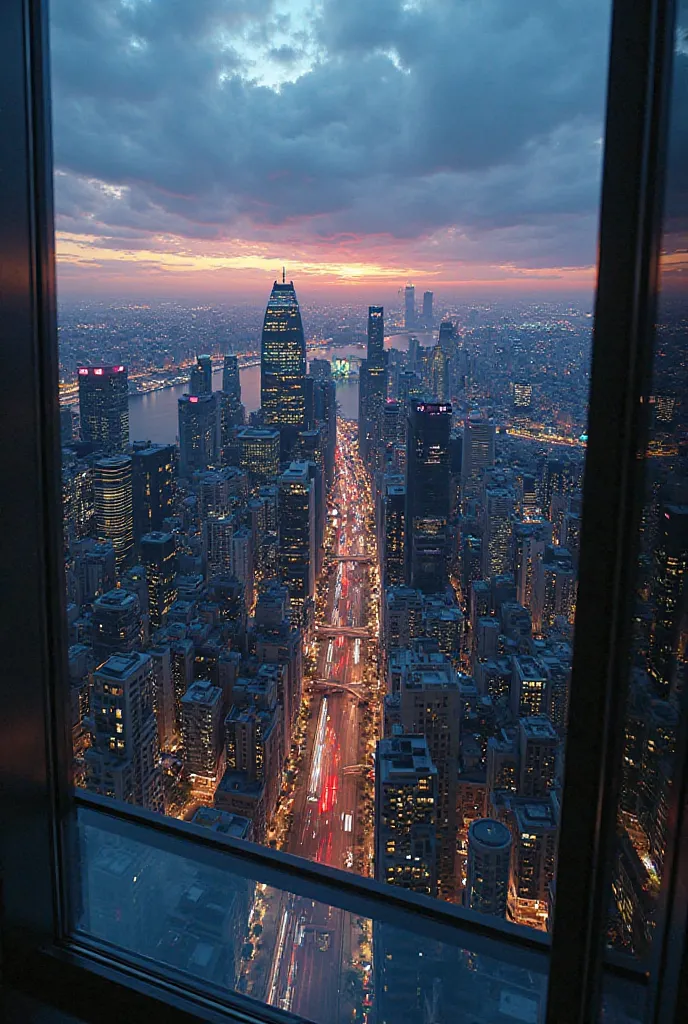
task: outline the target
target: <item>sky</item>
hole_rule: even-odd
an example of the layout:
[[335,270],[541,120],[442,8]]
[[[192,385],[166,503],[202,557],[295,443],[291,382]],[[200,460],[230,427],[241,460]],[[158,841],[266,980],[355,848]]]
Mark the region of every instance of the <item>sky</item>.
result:
[[58,287],[62,295],[260,299],[282,266],[309,297],[349,294],[369,302],[390,300],[407,281],[445,296],[590,295],[594,284],[610,4],[604,0],[51,0]]

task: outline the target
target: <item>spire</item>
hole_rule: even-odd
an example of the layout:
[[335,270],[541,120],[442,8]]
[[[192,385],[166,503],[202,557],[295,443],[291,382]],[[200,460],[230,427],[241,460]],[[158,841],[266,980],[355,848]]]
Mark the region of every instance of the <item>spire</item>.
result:
[[283,278],[282,282],[283,284],[286,283],[286,270],[284,266],[283,267]]

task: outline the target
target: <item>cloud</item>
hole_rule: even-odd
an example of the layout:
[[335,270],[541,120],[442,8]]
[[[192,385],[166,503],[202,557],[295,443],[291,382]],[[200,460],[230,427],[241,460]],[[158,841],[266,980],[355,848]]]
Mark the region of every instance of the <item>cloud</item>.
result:
[[58,228],[102,239],[104,248],[128,243],[146,248],[203,241],[231,247],[238,241],[280,247],[287,243],[311,252],[343,249],[353,235],[363,256],[381,251],[405,264],[414,259],[504,261],[531,267],[588,265],[594,258],[609,9],[595,0],[419,0],[415,3],[389,0],[179,0],[54,0],[51,7]]

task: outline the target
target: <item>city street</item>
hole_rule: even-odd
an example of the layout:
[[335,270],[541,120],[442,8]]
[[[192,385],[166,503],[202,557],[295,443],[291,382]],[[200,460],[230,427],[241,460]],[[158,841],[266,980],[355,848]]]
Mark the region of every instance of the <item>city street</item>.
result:
[[[296,792],[293,824],[287,848],[292,853],[345,870],[367,870],[370,863],[371,822],[362,796],[370,769],[372,711],[368,709],[366,671],[374,641],[343,635],[327,635],[319,639],[302,778]],[[348,984],[362,931],[349,914],[300,898],[284,898],[280,913],[272,970],[266,995],[269,1002],[319,1022],[351,1021],[354,1004],[354,984]],[[330,500],[331,553],[338,557],[326,557],[317,619],[332,630],[369,627],[377,637],[377,607],[370,606],[371,574],[375,572],[375,542],[367,477],[358,457],[353,424],[340,422],[336,481]],[[372,565],[339,559],[347,555],[373,555]],[[369,731],[366,739],[366,715]]]

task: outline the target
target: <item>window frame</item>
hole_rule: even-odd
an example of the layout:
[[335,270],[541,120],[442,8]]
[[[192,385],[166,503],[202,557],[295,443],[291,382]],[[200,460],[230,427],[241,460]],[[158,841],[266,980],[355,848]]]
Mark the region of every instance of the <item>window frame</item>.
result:
[[[382,915],[449,935],[466,934],[466,946],[506,944],[523,956],[549,957],[548,1023],[565,1024],[597,1019],[605,895],[603,866],[613,838],[608,809],[614,807],[621,715],[609,715],[624,690],[623,672],[612,671],[628,644],[622,621],[601,622],[628,580],[623,561],[635,549],[633,495],[639,492],[627,445],[607,431],[610,418],[637,441],[643,432],[635,406],[650,345],[662,178],[663,134],[671,56],[674,0],[614,0],[600,241],[600,274],[596,313],[577,625],[571,704],[577,720],[595,710],[587,730],[573,729],[568,739],[555,923],[551,947],[549,937],[341,872],[212,834],[194,826],[72,792],[61,524],[59,515],[61,482],[47,13],[47,0],[5,0],[0,9],[0,309],[5,330],[0,348],[0,378],[12,383],[0,412],[1,437],[12,439],[0,447],[0,478],[11,483],[2,494],[3,536],[13,538],[4,560],[3,623],[6,634],[5,684],[0,695],[1,858],[4,884],[1,924],[5,981],[85,1020],[119,1020],[143,1021],[163,1008],[170,1022],[290,1020],[284,1013],[230,995],[221,1006],[185,985],[165,981],[139,966],[116,963],[73,939],[70,873],[77,870],[76,805],[98,807],[104,821],[147,828],[152,842],[191,841],[196,851],[237,857],[338,905],[350,900],[366,916]],[[610,953],[603,969],[619,982],[648,987],[646,966]],[[581,834],[589,844],[590,856],[581,869]],[[625,299],[623,323],[618,322],[618,294]],[[630,336],[635,362],[625,367]],[[580,900],[582,876],[591,899]],[[684,962],[672,969],[685,980]],[[656,189],[648,206],[647,189]]]

